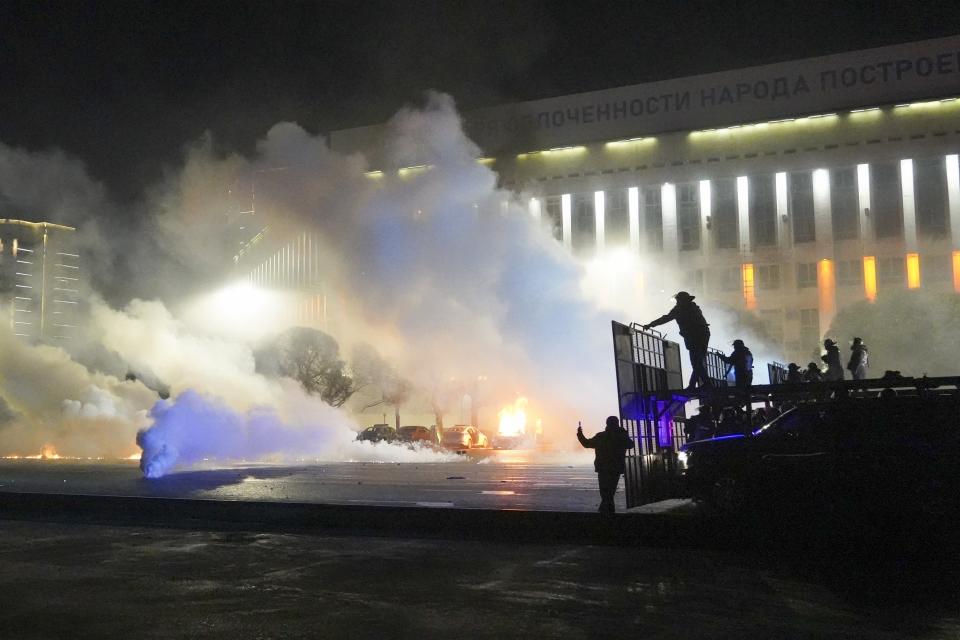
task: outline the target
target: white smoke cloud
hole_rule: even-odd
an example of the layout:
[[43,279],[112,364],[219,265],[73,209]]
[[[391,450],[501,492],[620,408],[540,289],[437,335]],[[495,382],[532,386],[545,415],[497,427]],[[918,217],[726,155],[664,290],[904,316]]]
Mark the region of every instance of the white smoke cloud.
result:
[[[0,371],[9,427],[0,427],[0,448],[35,451],[47,441],[75,454],[128,455],[138,429],[144,472],[153,477],[204,459],[274,459],[427,460],[446,459],[433,453],[354,442],[354,418],[304,393],[294,382],[257,374],[252,356],[258,340],[284,327],[284,318],[251,309],[221,312],[224,280],[235,248],[225,241],[225,217],[239,184],[253,175],[258,181],[258,201],[269,208],[270,232],[280,239],[287,230],[314,230],[324,238],[323,272],[339,306],[337,336],[346,353],[354,342],[369,342],[391,357],[403,374],[425,387],[483,379],[482,395],[492,404],[506,404],[523,394],[558,443],[571,442],[576,420],[602,425],[604,416],[617,412],[609,320],[650,320],[668,310],[674,285],[646,286],[632,275],[647,268],[635,258],[585,267],[566,252],[508,191],[497,189],[497,175],[476,161],[479,151],[464,135],[451,98],[433,94],[422,109],[403,109],[391,122],[383,170],[420,163],[431,167],[408,179],[388,175],[375,184],[363,174],[371,168],[361,155],[340,156],[294,123],[280,123],[269,131],[252,159],[216,156],[207,140],[190,149],[183,168],[153,190],[146,209],[154,213],[145,227],[160,251],[143,249],[130,286],[161,295],[161,299],[136,299],[117,309],[97,299],[91,300],[86,344],[70,347],[75,359],[57,348],[28,346],[0,335]],[[717,344],[740,337],[707,309]],[[93,183],[70,190],[86,201],[102,199],[101,190]],[[83,185],[86,178],[67,158],[65,175]],[[157,402],[156,389],[161,383],[171,389],[171,401]],[[0,154],[0,191],[12,184]],[[121,380],[126,368],[153,388],[137,380]]]

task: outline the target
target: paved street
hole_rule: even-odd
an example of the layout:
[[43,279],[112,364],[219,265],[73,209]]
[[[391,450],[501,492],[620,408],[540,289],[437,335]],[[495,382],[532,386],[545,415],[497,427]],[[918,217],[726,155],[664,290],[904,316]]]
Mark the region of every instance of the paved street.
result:
[[937,584],[920,587],[901,571],[894,579],[842,569],[845,582],[814,572],[809,575],[749,556],[659,549],[523,545],[368,537],[329,537],[232,532],[228,533],[0,521],[0,589],[5,594],[0,619],[4,639],[95,637],[134,638],[420,638],[437,637],[494,638],[952,638],[959,634],[956,575],[940,569]]
[[[217,469],[180,471],[156,480],[143,479],[136,462],[94,463],[63,460],[0,460],[0,491],[195,498],[231,500],[253,500],[319,502],[339,504],[579,511],[594,511],[600,501],[590,455],[570,456],[551,464],[534,464],[518,454],[502,453],[486,458],[465,458],[456,462],[434,463],[342,463],[289,466],[251,465]],[[622,485],[617,497],[619,510],[625,509]]]

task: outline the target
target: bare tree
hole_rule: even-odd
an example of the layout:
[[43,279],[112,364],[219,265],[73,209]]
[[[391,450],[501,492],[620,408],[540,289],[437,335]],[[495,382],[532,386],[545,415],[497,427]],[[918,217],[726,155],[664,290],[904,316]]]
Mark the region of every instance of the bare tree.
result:
[[339,346],[336,340],[322,331],[305,327],[294,327],[284,332],[257,354],[258,368],[297,380],[308,393],[318,396],[333,407],[340,407],[363,386],[364,382],[349,375],[346,364],[339,356]]
[[357,378],[377,389],[380,397],[362,408],[366,410],[381,405],[393,406],[395,413],[395,425],[398,430],[400,426],[400,407],[408,401],[414,389],[413,384],[399,373],[394,365],[385,360],[372,346],[366,344],[357,346],[353,355],[353,369]]

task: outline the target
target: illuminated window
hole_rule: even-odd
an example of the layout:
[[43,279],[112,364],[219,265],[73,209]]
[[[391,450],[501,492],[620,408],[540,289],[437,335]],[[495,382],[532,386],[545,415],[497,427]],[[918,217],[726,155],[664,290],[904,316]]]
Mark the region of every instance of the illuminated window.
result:
[[680,250],[700,250],[700,231],[701,227],[699,193],[699,183],[678,185],[678,229]]
[[738,249],[738,218],[736,184],[735,179],[722,179],[711,182],[713,212],[711,216],[711,228],[717,248],[726,249]]
[[859,209],[857,176],[855,168],[845,168],[831,172],[831,210],[833,234],[835,240],[852,239],[859,237]]
[[583,253],[591,251],[595,248],[596,238],[596,226],[594,206],[594,196],[592,192],[584,194],[574,194],[572,205],[573,218],[572,223],[572,247],[575,253]]
[[780,268],[779,264],[768,264],[764,265],[755,265],[755,281],[757,290],[764,291],[775,290],[779,289],[781,285]]
[[646,231],[647,245],[648,249],[654,251],[659,251],[663,249],[663,230],[662,209],[661,190],[658,185],[642,188],[643,202],[643,211],[644,227]]
[[800,309],[800,339],[803,349],[809,349],[818,344],[820,337],[820,318],[818,309]]
[[773,175],[750,176],[749,185],[749,199],[752,245],[759,247],[777,245],[776,200]]
[[871,188],[871,216],[875,232],[876,238],[886,238],[902,236],[903,232],[902,207],[902,197],[900,185],[900,173],[899,166],[895,164],[877,164],[870,167],[871,174],[870,178]]
[[605,194],[605,225],[606,245],[611,246],[628,244],[629,238],[629,219],[627,193],[626,188],[607,190]]
[[546,219],[551,227],[552,235],[558,242],[562,240],[562,208],[560,196],[554,196],[546,198]]
[[877,275],[879,287],[901,287],[906,285],[906,274],[905,261],[904,257],[888,257],[886,258],[877,258]]
[[914,171],[916,219],[918,233],[928,237],[944,237],[948,232],[949,225],[947,201],[946,170],[944,157],[918,159],[913,162]]
[[863,268],[861,260],[852,260],[848,261],[840,261],[836,262],[836,274],[838,286],[852,286],[861,287],[863,284]]
[[813,199],[812,174],[808,172],[798,172],[789,174],[790,196],[789,205],[793,226],[793,237],[794,243],[814,242],[816,240],[814,204]]
[[798,289],[805,288],[813,288],[817,287],[817,267],[816,263],[798,263],[796,266],[796,284]]

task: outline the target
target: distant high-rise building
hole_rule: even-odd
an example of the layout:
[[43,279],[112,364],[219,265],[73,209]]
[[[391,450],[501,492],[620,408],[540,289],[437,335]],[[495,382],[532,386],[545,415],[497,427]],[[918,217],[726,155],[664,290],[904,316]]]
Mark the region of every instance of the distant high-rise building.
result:
[[75,228],[64,225],[0,218],[0,316],[8,323],[15,335],[30,340],[57,343],[72,339],[76,334],[81,298],[81,273],[78,253],[75,247]]

